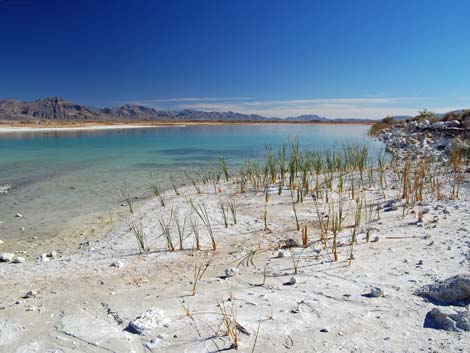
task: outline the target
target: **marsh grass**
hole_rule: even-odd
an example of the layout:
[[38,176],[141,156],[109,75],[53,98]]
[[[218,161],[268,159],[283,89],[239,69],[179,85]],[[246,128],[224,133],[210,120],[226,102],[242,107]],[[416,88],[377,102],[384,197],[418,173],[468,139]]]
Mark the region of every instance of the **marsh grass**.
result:
[[129,211],[132,215],[134,213],[133,200],[129,193],[127,192],[125,187],[122,187],[120,191],[123,198],[129,209]]
[[200,204],[196,206],[192,201],[191,198],[189,201],[191,205],[192,208],[204,225],[208,232],[208,234],[211,240],[212,248],[215,251],[217,248],[216,240],[215,239],[212,228],[209,216],[207,212],[206,206],[204,204]]
[[149,187],[154,197],[158,198],[162,207],[165,207],[165,201],[160,185],[155,183],[151,183],[150,182]]
[[205,273],[209,267],[212,261],[213,257],[212,257],[205,261],[201,259],[202,260],[199,259],[197,251],[194,256],[195,256],[194,270],[193,275],[192,292],[192,296],[196,295],[197,286],[198,284],[202,279]]
[[235,300],[232,296],[230,302],[230,307],[226,306],[225,301],[222,299],[220,303],[218,304],[222,318],[221,326],[225,327],[226,334],[229,339],[231,343],[230,349],[238,350],[239,346],[239,325],[237,321],[237,314],[235,306]]
[[185,235],[185,229],[187,220],[187,216],[185,215],[183,222],[184,223],[181,223],[178,216],[176,212],[175,211],[174,217],[178,234],[179,248],[179,250],[183,250],[184,248],[183,241],[184,243]]
[[174,243],[173,242],[170,231],[170,227],[174,212],[174,208],[172,207],[170,211],[170,215],[166,221],[165,218],[161,213],[159,220],[160,225],[162,230],[162,234],[166,241],[167,246],[168,250],[172,252],[175,251]]
[[148,251],[145,234],[144,235],[144,230],[142,224],[138,224],[135,223],[131,224],[130,229],[136,240],[138,247],[139,254],[141,254],[146,251]]
[[232,216],[233,223],[236,224],[237,224],[237,219],[236,204],[234,199],[230,199],[227,203],[229,209]]

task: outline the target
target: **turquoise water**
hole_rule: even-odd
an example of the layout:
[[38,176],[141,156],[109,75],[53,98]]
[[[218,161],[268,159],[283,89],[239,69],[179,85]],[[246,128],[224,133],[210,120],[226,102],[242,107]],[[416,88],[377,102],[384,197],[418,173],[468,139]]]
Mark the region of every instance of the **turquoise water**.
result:
[[[178,181],[185,170],[192,171],[216,164],[219,156],[223,156],[230,165],[235,165],[247,159],[262,159],[266,145],[276,146],[297,138],[302,145],[317,149],[346,142],[375,144],[367,135],[368,126],[358,125],[317,125],[267,124],[263,125],[233,125],[170,127],[64,132],[0,133],[0,184],[13,184],[14,188],[5,196],[0,197],[0,239],[32,236],[51,236],[61,232],[67,221],[75,217],[85,216],[119,206],[121,202],[120,188],[125,188],[132,195],[141,198],[146,197],[149,181],[157,179],[167,183],[171,175]],[[25,218],[14,218],[17,213],[23,214]],[[21,232],[20,227],[26,227]]]

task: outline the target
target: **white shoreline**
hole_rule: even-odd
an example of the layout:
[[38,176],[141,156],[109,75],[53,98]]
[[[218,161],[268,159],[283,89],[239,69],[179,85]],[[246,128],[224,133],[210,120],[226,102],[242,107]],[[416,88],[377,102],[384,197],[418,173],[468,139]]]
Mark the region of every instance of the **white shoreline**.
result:
[[[40,132],[63,131],[73,131],[96,130],[105,130],[128,129],[151,128],[155,128],[168,127],[165,125],[131,125],[127,124],[125,125],[101,125],[91,126],[69,127],[7,127],[0,127],[0,133],[30,132]],[[168,125],[168,126],[173,127],[185,127],[186,125],[183,124],[179,125]]]

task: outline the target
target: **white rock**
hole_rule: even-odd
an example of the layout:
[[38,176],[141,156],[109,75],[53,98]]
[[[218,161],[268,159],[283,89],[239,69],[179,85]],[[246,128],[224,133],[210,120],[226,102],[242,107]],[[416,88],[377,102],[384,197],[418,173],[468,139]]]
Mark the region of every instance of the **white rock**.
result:
[[0,253],[0,262],[11,262],[14,258],[16,256],[12,253]]
[[112,262],[110,266],[110,267],[114,267],[119,268],[124,267],[124,263],[121,261],[117,260],[117,261]]
[[52,258],[56,257],[57,256],[57,252],[56,251],[52,251],[48,253],[47,256],[47,257]]
[[169,321],[166,317],[164,311],[157,308],[151,308],[146,311],[139,316],[134,320],[129,323],[127,330],[139,334],[143,334],[150,333],[160,328],[165,328],[169,326]]
[[17,213],[15,217],[19,218],[23,218],[25,216],[21,215],[23,214]]
[[15,258],[12,262],[13,263],[23,263],[27,260],[23,257],[19,256]]

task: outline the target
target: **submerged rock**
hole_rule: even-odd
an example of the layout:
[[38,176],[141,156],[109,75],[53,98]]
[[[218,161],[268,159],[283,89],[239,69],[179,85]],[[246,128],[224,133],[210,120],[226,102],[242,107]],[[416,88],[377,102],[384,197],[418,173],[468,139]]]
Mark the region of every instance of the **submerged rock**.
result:
[[434,308],[427,313],[424,322],[424,328],[430,328],[449,331],[470,331],[470,310],[461,311],[457,311],[453,309],[449,308]]
[[430,300],[442,305],[461,305],[470,302],[470,275],[457,275],[446,279],[433,284],[427,285],[417,290],[414,294]]

